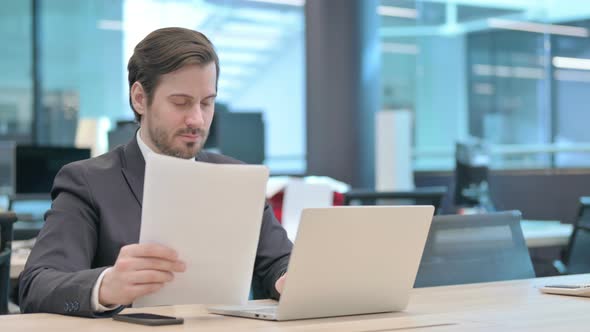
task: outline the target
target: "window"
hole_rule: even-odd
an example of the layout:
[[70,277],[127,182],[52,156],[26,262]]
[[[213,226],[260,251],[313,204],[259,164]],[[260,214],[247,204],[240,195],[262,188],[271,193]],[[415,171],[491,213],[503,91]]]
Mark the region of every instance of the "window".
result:
[[[207,35],[216,47],[220,60],[220,75],[217,102],[225,104],[231,112],[262,112],[265,125],[265,162],[274,173],[305,173],[304,60],[304,28],[303,7],[298,5],[286,5],[263,1],[236,0],[232,1],[187,1],[125,0],[123,15],[124,62],[125,66],[137,43],[150,32],[158,28],[169,26],[178,26],[194,29]],[[131,119],[131,112],[127,107],[124,114]]]
[[[280,4],[262,0],[172,0],[39,0],[40,43],[41,111],[38,117],[38,142],[54,145],[74,145],[79,124],[86,119],[96,121],[100,125],[99,146],[106,150],[106,133],[118,120],[133,120],[133,113],[128,104],[127,63],[135,45],[151,31],[165,26],[179,26],[201,31],[209,37],[217,48],[221,64],[218,101],[232,112],[261,112],[265,126],[265,161],[273,173],[305,173],[304,54],[304,27],[303,8],[300,3]],[[0,135],[10,132],[29,136],[32,125],[31,64],[31,10],[29,2],[21,1],[3,5],[2,15],[8,14],[0,23],[0,36],[7,34],[16,46],[0,56],[0,64],[3,74],[0,80]]]
[[382,19],[381,29],[383,61],[382,77],[383,109],[411,109],[414,114],[414,169],[419,170],[449,170],[454,168],[454,147],[456,142],[474,136],[484,139],[491,147],[493,168],[508,169],[517,168],[590,167],[590,135],[584,124],[589,122],[590,112],[585,109],[585,97],[590,85],[590,45],[588,41],[590,29],[590,5],[572,1],[551,2],[527,1],[510,2],[493,0],[463,1],[410,1],[382,0],[378,11]]
[[0,4],[0,39],[3,45],[0,54],[0,139],[21,142],[30,142],[32,138],[33,108],[33,83],[31,74],[32,70],[32,30],[31,1],[8,1]]

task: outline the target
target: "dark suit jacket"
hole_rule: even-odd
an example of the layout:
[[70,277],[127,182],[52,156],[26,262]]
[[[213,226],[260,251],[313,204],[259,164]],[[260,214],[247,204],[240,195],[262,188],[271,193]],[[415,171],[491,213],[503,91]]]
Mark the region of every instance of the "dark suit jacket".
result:
[[[122,246],[139,242],[145,162],[135,137],[130,143],[101,156],[69,164],[62,168],[55,178],[51,195],[53,200],[51,209],[45,214],[45,222],[19,281],[20,310],[25,313],[44,312],[95,317],[91,305],[91,291],[100,273],[106,268],[114,264]],[[266,204],[264,211],[259,243],[254,267],[253,286],[256,296],[279,298],[273,284],[286,270],[292,246],[285,231],[275,218],[271,208]],[[195,160],[212,163],[241,163],[231,158],[216,154],[200,152]]]

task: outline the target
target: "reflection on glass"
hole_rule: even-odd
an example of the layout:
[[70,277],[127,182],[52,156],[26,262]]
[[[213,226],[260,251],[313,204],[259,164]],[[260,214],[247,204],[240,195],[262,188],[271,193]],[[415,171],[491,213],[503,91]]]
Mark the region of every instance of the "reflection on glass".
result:
[[483,139],[492,145],[492,168],[507,168],[588,167],[590,163],[590,134],[582,125],[590,120],[590,113],[583,108],[590,81],[590,5],[574,1],[547,2],[529,1],[510,3],[503,1],[426,1],[382,0],[378,11],[382,19],[381,29],[383,60],[382,91],[383,109],[413,109],[415,116],[414,154],[415,168],[419,170],[436,170],[453,169],[453,149],[455,142],[472,135]]
[[32,53],[31,4],[30,0],[3,2],[0,8],[0,39],[3,45],[0,57],[0,140],[5,140],[23,142],[31,142],[32,114],[32,80],[31,76],[32,60]]

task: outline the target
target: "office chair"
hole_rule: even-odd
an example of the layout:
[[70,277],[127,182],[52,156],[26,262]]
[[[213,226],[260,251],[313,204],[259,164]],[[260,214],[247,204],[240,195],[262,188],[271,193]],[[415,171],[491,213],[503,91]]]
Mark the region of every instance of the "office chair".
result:
[[478,208],[484,211],[490,212],[495,210],[489,190],[488,179],[490,159],[488,148],[485,142],[473,137],[463,142],[457,142],[456,147],[456,153],[455,182],[454,205],[461,208]]
[[505,212],[474,215],[457,215],[435,216],[431,226],[417,275],[414,287],[424,287],[533,278],[535,274],[520,224],[521,214],[518,210]]
[[437,187],[421,187],[414,190],[406,191],[398,191],[380,192],[368,190],[352,190],[344,194],[344,205],[375,205],[390,204],[390,202],[394,204],[407,205],[406,201],[410,201],[414,205],[433,205],[435,208],[435,214],[440,214],[441,210],[441,204],[444,197],[447,192],[447,187],[443,186]]
[[8,303],[10,284],[10,272],[12,232],[12,227],[17,218],[15,214],[10,212],[0,213],[0,314],[8,314]]
[[580,197],[579,202],[578,215],[574,225],[573,231],[564,254],[563,256],[563,260],[554,262],[554,265],[560,274],[571,274],[590,273],[590,197]]

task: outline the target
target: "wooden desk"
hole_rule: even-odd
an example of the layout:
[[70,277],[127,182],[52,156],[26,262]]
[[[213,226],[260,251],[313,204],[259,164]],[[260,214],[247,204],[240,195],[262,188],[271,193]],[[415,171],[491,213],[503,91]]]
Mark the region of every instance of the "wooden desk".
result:
[[228,317],[208,314],[204,306],[198,305],[135,309],[129,309],[125,312],[147,312],[184,317],[185,325],[162,327],[147,327],[114,321],[110,319],[88,319],[46,314],[0,316],[0,325],[3,331],[29,331],[33,330],[70,331],[143,331],[178,331],[187,330],[210,331],[319,331],[327,332],[336,331],[384,331],[413,330],[420,326],[425,331],[536,331],[586,331],[590,323],[590,315],[587,315],[587,309],[590,304],[590,298],[586,298],[541,294],[536,287],[550,283],[590,282],[590,274],[583,275],[543,278],[514,281],[413,289],[410,305],[404,312],[284,322],[272,322],[241,318]]
[[521,226],[526,243],[529,248],[560,246],[566,246],[573,231],[573,225],[569,224],[563,224],[558,221],[547,221],[521,220]]

